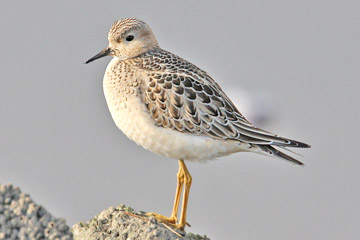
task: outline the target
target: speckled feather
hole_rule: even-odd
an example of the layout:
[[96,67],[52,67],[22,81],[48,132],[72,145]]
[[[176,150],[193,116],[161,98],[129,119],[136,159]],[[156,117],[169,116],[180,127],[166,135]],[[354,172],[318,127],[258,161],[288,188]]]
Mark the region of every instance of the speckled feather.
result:
[[[123,19],[114,23],[109,33],[109,42],[114,44],[130,32],[145,30],[139,36],[148,35],[151,41],[143,40],[145,44],[133,51],[135,56],[125,57],[121,55],[127,48],[123,46],[123,51],[113,48],[115,55],[119,57],[112,60],[107,69],[104,79],[104,89],[108,104],[113,117],[118,126],[127,136],[146,148],[156,152],[142,139],[147,136],[139,137],[139,130],[134,127],[129,128],[131,122],[125,115],[134,119],[145,111],[144,119],[148,115],[153,123],[157,128],[168,129],[186,135],[206,137],[208,139],[220,140],[216,144],[224,144],[228,141],[236,141],[241,145],[246,144],[246,148],[242,147],[237,150],[231,149],[228,154],[238,151],[253,151],[280,157],[298,164],[302,163],[278,150],[272,146],[285,147],[310,147],[307,144],[281,137],[258,128],[251,124],[239,111],[217,83],[210,77],[208,73],[178,56],[160,48],[148,25],[142,21],[134,19]],[[143,127],[150,123],[141,123]],[[224,152],[218,155],[228,155]],[[134,109],[127,109],[132,105]],[[164,155],[171,156],[170,152]],[[151,42],[154,45],[148,46]],[[143,104],[144,108],[139,105]]]
[[135,60],[140,68],[148,72],[145,81],[144,102],[153,118],[158,126],[174,129],[180,132],[203,135],[219,139],[229,139],[242,141],[253,144],[301,147],[302,143],[284,138],[255,127],[241,114],[215,81],[204,71],[183,59],[171,53],[161,49],[157,49],[147,53]]

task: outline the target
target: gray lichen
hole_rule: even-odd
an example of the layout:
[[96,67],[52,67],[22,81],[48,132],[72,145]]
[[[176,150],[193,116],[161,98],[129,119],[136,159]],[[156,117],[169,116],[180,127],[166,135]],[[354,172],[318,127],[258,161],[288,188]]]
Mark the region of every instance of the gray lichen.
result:
[[64,219],[54,217],[41,206],[36,204],[30,197],[28,194],[22,193],[18,187],[14,187],[10,184],[6,185],[0,183],[0,239],[18,239],[23,240],[28,239],[35,240],[39,239],[60,240],[69,240],[73,238],[69,228],[66,224]]
[[205,236],[203,236],[177,231],[176,232],[172,229],[159,222],[154,218],[150,218],[146,217],[144,212],[137,212],[130,208],[120,204],[118,207],[111,207],[97,215],[86,223],[81,222],[73,226],[72,230],[75,240],[95,240],[99,239],[126,240],[173,240],[177,239],[182,240],[211,240]]

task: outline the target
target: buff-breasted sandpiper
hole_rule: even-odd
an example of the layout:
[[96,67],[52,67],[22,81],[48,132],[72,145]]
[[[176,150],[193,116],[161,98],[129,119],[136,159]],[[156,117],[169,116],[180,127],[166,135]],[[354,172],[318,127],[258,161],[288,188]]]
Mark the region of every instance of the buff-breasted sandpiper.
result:
[[[105,56],[114,56],[107,67],[103,81],[103,87],[107,103],[113,119],[118,128],[129,138],[146,149],[158,154],[171,158],[179,160],[179,170],[177,176],[177,186],[172,214],[168,217],[153,213],[148,213],[161,221],[180,229],[184,229],[186,223],[186,211],[192,178],[183,160],[192,161],[202,161],[224,156],[238,152],[252,152],[275,156],[288,160],[296,164],[303,165],[300,161],[278,150],[277,148],[295,147],[306,148],[311,147],[304,143],[284,138],[258,128],[251,124],[240,112],[221,88],[209,74],[193,64],[174,54],[160,48],[153,32],[145,22],[134,18],[126,18],[115,22],[112,26],[108,35],[109,45],[98,54],[85,63],[88,63]],[[177,217],[182,191],[184,191],[180,218]]]

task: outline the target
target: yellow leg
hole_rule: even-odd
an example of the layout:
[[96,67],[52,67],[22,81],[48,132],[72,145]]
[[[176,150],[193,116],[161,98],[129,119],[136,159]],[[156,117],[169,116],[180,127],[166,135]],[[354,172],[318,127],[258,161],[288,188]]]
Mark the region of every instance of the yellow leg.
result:
[[[169,218],[159,214],[151,212],[146,214],[149,216],[153,216],[158,220],[164,223],[172,226],[179,229],[184,229],[185,225],[187,224],[186,221],[186,212],[189,193],[192,180],[191,176],[183,160],[179,160],[179,170],[177,176],[177,186],[173,208],[171,216]],[[184,190],[182,206],[181,215],[179,223],[177,225],[177,215],[180,202],[180,198],[183,186],[184,186]]]
[[184,173],[181,168],[180,165],[180,160],[179,162],[179,169],[177,175],[177,185],[174,202],[172,213],[170,217],[170,219],[174,219],[175,220],[174,223],[178,222],[177,221],[177,215],[180,202],[180,198],[182,190],[184,183]]
[[166,216],[151,212],[146,214],[149,216],[153,216],[158,220],[165,223],[170,224],[168,223],[176,225],[177,221],[177,216],[180,200],[180,198],[182,190],[184,183],[184,173],[182,170],[180,166],[180,161],[179,163],[179,170],[177,174],[177,185],[174,202],[173,209],[170,217],[164,217]]
[[187,224],[186,219],[187,206],[188,202],[189,195],[190,189],[192,182],[192,178],[183,160],[180,160],[179,163],[180,168],[183,170],[184,174],[184,191],[182,205],[181,215],[179,223],[176,227],[180,229],[184,229],[186,224]]

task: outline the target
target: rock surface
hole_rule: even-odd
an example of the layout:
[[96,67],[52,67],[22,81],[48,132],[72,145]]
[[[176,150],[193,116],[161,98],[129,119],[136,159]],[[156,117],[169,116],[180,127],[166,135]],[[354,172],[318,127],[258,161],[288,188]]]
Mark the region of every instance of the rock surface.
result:
[[68,240],[73,239],[69,228],[66,224],[64,219],[54,217],[44,208],[33,201],[28,194],[22,193],[20,189],[11,185],[0,184],[0,239],[26,239],[34,240],[41,239]]
[[195,235],[190,233],[185,235],[185,232],[175,231],[171,228],[159,222],[154,218],[149,218],[144,215],[144,212],[136,212],[131,208],[120,205],[117,207],[111,207],[105,210],[86,223],[81,222],[73,226],[72,230],[75,240],[88,240],[107,239],[122,240],[129,239],[133,240],[137,239],[142,240],[173,240],[177,239],[182,240],[211,240],[205,236]]
[[30,198],[29,194],[22,193],[20,189],[10,184],[0,184],[0,240],[7,239],[34,240],[46,239],[53,240],[133,240],[137,239],[142,240],[211,240],[205,236],[195,235],[195,234],[176,231],[169,227],[159,222],[154,218],[149,218],[145,216],[144,212],[135,212],[132,208],[121,205],[117,207],[111,207],[105,210],[86,223],[81,222],[74,225],[71,231],[64,219],[54,217],[43,207],[37,204]]

